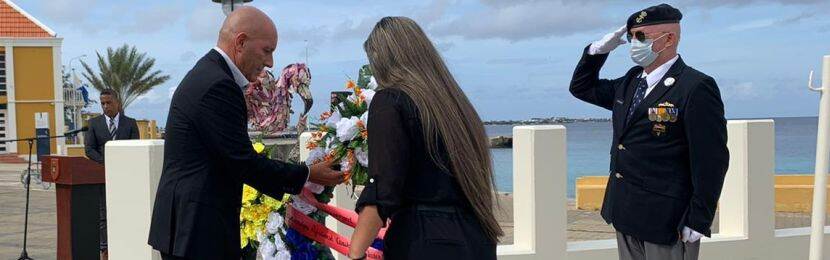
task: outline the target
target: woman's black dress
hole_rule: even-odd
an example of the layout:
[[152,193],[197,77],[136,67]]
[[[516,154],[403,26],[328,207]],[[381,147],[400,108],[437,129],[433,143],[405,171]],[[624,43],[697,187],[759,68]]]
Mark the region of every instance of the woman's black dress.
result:
[[[369,167],[370,182],[363,191],[357,203],[358,212],[366,205],[376,205],[381,219],[385,221],[391,217],[391,223],[385,237],[384,246],[384,259],[496,259],[496,243],[487,238],[479,221],[470,207],[469,202],[452,174],[441,170],[428,155],[416,106],[407,94],[397,89],[384,89],[377,92],[370,106],[368,123]],[[439,143],[439,154],[444,156],[445,168],[450,169],[445,150]]]

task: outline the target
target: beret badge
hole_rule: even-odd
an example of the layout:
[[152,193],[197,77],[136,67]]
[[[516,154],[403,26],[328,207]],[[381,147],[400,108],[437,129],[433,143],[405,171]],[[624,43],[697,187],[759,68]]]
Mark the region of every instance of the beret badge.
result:
[[639,15],[635,20],[637,23],[642,23],[646,16],[647,16],[647,12],[643,11],[641,11]]

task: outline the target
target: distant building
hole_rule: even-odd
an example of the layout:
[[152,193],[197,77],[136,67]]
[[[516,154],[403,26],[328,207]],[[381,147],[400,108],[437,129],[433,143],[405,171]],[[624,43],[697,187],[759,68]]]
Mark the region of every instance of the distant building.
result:
[[[61,81],[61,50],[62,38],[57,37],[56,33],[9,0],[0,0],[0,139],[12,139],[33,137],[35,132],[35,113],[48,113],[46,121],[51,135],[65,132],[63,88]],[[0,144],[0,153],[28,153],[26,143]],[[51,151],[55,153],[59,145],[63,145],[64,139],[51,140]]]

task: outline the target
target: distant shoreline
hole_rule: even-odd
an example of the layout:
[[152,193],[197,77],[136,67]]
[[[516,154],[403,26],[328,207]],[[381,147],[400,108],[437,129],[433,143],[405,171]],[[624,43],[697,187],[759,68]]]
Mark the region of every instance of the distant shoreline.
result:
[[581,122],[609,122],[612,120],[609,118],[577,118],[555,117],[549,118],[534,118],[527,120],[497,120],[485,121],[483,125],[533,125],[556,124],[563,124]]
[[[549,118],[536,118],[521,120],[490,120],[484,121],[484,125],[532,125],[555,124],[562,124],[582,122],[610,122],[611,118],[578,118],[556,117]],[[774,117],[745,117],[727,118],[727,120],[758,120],[769,119],[792,118],[816,118],[819,116],[776,116]]]

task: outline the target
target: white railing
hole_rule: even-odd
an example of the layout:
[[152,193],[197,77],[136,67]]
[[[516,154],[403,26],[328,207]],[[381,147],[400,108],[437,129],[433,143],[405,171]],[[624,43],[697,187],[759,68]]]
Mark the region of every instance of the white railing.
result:
[[[730,158],[730,165],[720,202],[719,233],[702,241],[701,259],[807,259],[810,228],[799,228],[775,230],[774,199],[774,161],[775,157],[774,123],[770,120],[730,121],[728,125]],[[574,260],[617,259],[615,240],[567,242],[567,200],[566,129],[562,126],[521,126],[514,128],[514,209],[514,244],[498,246],[499,259],[563,259]],[[146,242],[155,191],[160,173],[163,144],[157,140],[116,141],[107,143],[107,184],[110,254],[119,259],[150,259],[155,255]],[[343,188],[337,188],[332,203],[344,208],[353,208],[354,202]],[[352,230],[344,225],[328,222],[330,228],[349,237]],[[307,151],[301,151],[301,158],[307,157]],[[825,236],[830,233],[830,228],[825,228]]]

